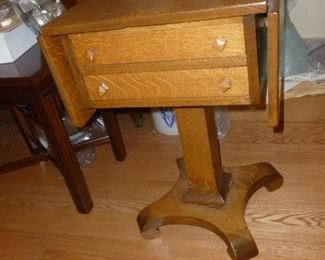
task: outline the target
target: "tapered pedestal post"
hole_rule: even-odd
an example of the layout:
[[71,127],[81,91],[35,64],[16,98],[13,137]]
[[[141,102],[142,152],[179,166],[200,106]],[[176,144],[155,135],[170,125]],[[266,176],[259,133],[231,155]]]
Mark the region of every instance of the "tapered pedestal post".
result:
[[212,108],[180,108],[175,110],[183,154],[184,168],[188,182],[188,189],[183,198],[183,201],[219,207],[223,205],[230,182],[231,176],[223,171],[221,160],[217,135],[214,120],[214,112]]
[[240,167],[223,169],[221,162],[217,133],[214,123],[214,116],[212,108],[180,108],[175,109],[183,154],[183,158],[177,160],[181,174],[174,187],[164,196],[141,211],[138,217],[138,224],[144,237],[150,239],[159,235],[159,227],[168,224],[186,224],[200,226],[211,230],[223,239],[227,245],[229,255],[234,259],[245,259],[257,255],[258,250],[245,222],[244,215],[247,202],[253,193],[259,188],[264,186],[271,191],[280,187],[283,181],[282,177],[269,163],[262,163]]

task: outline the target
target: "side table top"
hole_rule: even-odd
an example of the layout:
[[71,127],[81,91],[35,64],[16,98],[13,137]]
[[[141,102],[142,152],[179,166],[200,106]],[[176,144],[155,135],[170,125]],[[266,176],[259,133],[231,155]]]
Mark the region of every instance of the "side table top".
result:
[[42,56],[40,48],[38,44],[36,44],[27,51],[15,61],[11,63],[0,64],[0,81],[3,81],[3,79],[14,79],[21,78],[32,77],[42,69],[46,64],[44,59]]
[[41,53],[40,47],[36,44],[14,62],[12,63],[0,64],[0,102],[14,102],[30,100],[40,96],[44,96],[53,89],[54,83],[49,69]]
[[277,0],[207,0],[203,1],[193,0],[134,0],[112,1],[92,0],[94,1],[84,1],[71,9],[69,11],[48,24],[43,29],[43,34],[48,35],[54,35],[79,33],[119,29],[132,26],[143,26],[184,22],[245,15],[267,12],[268,6],[272,6]]

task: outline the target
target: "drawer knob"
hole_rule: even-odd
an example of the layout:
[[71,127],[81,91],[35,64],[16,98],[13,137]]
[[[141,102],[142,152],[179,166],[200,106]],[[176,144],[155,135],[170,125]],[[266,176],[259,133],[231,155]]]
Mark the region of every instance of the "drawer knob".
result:
[[86,55],[88,60],[92,62],[95,60],[97,53],[97,49],[94,47],[89,47],[88,49],[87,47]]
[[214,47],[220,52],[224,52],[223,51],[226,46],[227,42],[227,40],[219,37],[217,37],[215,41]]
[[103,82],[101,82],[98,88],[98,93],[100,96],[104,96],[107,92],[109,89],[109,87]]
[[232,83],[233,83],[231,79],[227,77],[223,77],[219,82],[219,84],[218,85],[222,92],[224,93],[228,91],[232,88]]

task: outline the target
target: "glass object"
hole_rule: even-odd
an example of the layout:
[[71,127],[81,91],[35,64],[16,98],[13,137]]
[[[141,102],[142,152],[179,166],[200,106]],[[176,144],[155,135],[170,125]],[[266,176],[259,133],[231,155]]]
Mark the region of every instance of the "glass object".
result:
[[17,27],[21,22],[20,20],[15,13],[12,6],[10,2],[6,1],[2,1],[0,0],[0,33],[4,32],[8,32]]
[[61,0],[10,0],[16,13],[19,18],[37,35],[41,33],[41,27],[47,23],[51,20],[60,15],[64,12],[65,8],[61,2]]

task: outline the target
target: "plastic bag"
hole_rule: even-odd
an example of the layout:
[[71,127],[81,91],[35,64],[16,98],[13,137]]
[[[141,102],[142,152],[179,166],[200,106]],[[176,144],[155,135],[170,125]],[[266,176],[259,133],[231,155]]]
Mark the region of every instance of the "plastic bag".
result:
[[[93,139],[107,135],[106,128],[102,117],[100,116],[94,119],[89,126],[87,125],[81,129],[78,129],[72,126],[71,122],[68,116],[66,114],[62,119],[63,124],[68,135],[71,145],[77,144]],[[84,148],[75,152],[76,157],[80,166],[83,167],[92,167],[95,161],[97,156],[95,147],[88,148]],[[50,148],[48,144],[48,141],[44,132],[40,127],[38,131],[38,136],[41,144],[46,150],[50,151]]]
[[281,1],[282,6],[281,19],[280,18],[281,24],[281,49],[282,55],[281,66],[281,70],[284,77],[286,77],[304,72],[311,71],[312,67],[307,54],[307,50],[304,42],[298,33],[294,25],[291,21],[289,14],[289,10],[293,9],[297,1],[291,1],[289,0],[285,6],[286,1]]
[[[105,129],[105,125],[103,125],[103,128],[98,127],[99,124],[97,120],[98,118],[89,126],[86,125],[86,126],[81,129],[78,129],[72,126],[71,122],[68,116],[66,114],[62,119],[64,125],[70,140],[71,145],[81,143],[97,137],[101,133],[106,133]],[[85,148],[80,150],[76,152],[76,156],[80,166],[83,167],[92,167],[96,159],[96,149],[95,147],[91,147],[89,148]],[[95,135],[93,132],[95,129]]]
[[308,56],[312,64],[318,71],[325,70],[325,39],[311,39],[307,41],[307,48]]

